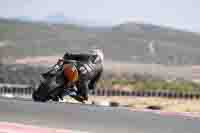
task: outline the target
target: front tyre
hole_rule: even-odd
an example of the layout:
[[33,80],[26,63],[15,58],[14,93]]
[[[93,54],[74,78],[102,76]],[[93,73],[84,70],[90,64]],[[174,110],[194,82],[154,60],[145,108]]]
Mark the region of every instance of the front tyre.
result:
[[33,101],[38,102],[46,102],[48,99],[40,97],[37,91],[34,91],[32,95],[32,97]]

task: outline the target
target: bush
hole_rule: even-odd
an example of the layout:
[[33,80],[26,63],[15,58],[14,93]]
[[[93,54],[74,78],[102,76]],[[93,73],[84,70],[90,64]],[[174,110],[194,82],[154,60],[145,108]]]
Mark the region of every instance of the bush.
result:
[[162,91],[171,91],[175,92],[192,93],[200,93],[200,84],[194,83],[195,82],[183,81],[172,81],[170,82],[162,80],[144,80],[139,81],[125,80],[121,80],[117,79],[119,80],[107,80],[103,82],[105,87],[108,85],[110,86],[110,85],[114,86],[115,85],[126,86],[131,90],[139,90],[146,91],[144,90],[153,91],[157,90]]

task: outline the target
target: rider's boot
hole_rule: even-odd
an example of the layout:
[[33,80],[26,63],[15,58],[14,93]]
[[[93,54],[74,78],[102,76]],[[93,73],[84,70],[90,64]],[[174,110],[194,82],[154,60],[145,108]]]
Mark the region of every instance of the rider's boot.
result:
[[88,101],[88,96],[85,92],[85,94],[78,93],[77,95],[73,97],[74,99],[80,102],[85,103],[83,102]]

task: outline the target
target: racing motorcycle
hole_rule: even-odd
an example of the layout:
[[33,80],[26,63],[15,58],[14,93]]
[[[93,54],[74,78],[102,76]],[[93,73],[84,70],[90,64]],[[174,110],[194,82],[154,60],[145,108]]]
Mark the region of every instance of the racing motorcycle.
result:
[[32,98],[34,101],[41,102],[45,102],[50,100],[55,101],[59,101],[59,99],[62,99],[63,95],[63,94],[68,95],[77,100],[79,98],[75,96],[79,93],[77,92],[76,83],[78,82],[79,76],[79,72],[77,67],[80,62],[72,60],[68,60],[58,59],[57,63],[51,67],[50,67],[48,71],[44,73],[41,73],[40,82],[39,86],[34,90],[32,94]]

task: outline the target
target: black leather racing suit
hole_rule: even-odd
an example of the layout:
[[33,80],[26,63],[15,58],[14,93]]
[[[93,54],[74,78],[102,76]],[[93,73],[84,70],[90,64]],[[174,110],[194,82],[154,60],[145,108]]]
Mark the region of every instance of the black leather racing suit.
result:
[[101,76],[103,71],[103,67],[102,60],[99,60],[98,55],[88,54],[77,54],[65,53],[64,57],[64,60],[76,60],[82,62],[78,64],[79,76],[79,80],[77,84],[78,94],[79,95],[84,97],[84,100],[88,100],[88,91],[90,90],[94,90],[96,87],[96,85],[99,80]]

